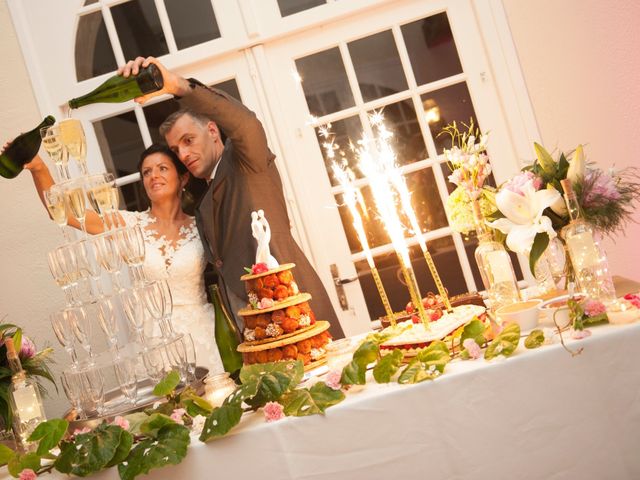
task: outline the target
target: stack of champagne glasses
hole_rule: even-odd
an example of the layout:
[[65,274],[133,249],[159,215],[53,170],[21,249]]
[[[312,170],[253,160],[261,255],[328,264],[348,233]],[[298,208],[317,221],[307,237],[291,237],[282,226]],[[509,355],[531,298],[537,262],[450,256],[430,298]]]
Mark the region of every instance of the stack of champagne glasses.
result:
[[[174,303],[167,280],[150,280],[144,271],[145,247],[143,231],[139,225],[125,225],[118,213],[119,195],[114,176],[109,173],[89,175],[86,165],[86,140],[80,121],[71,118],[40,130],[44,146],[55,165],[59,182],[45,192],[44,199],[52,218],[62,228],[65,243],[48,253],[48,263],[52,276],[65,295],[65,307],[50,314],[50,321],[56,337],[69,356],[72,364],[62,372],[61,382],[71,405],[80,418],[92,418],[112,414],[114,410],[135,407],[146,392],[141,392],[138,385],[149,385],[148,390],[171,370],[179,371],[184,382],[194,381],[195,371],[195,350],[190,335],[177,335],[170,322]],[[98,215],[104,227],[102,234],[88,235],[86,227],[87,204]],[[67,227],[68,219],[76,219],[82,231],[75,240]],[[69,168],[69,154],[79,166],[80,176],[72,179]],[[115,396],[108,390],[110,380],[120,393],[111,404],[105,398]],[[126,324],[129,328],[122,329],[120,324]]]

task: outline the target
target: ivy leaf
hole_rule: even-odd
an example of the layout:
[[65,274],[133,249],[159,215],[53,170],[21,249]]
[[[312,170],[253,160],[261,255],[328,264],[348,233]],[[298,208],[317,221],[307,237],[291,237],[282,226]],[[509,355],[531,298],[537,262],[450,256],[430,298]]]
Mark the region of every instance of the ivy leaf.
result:
[[371,341],[366,341],[360,345],[353,355],[353,361],[360,365],[365,367],[369,364],[376,361],[378,357],[379,351],[379,345]]
[[173,370],[169,373],[154,387],[153,392],[154,396],[162,397],[166,396],[172,393],[176,388],[180,382],[180,378],[179,373],[175,370]]
[[66,420],[60,419],[53,419],[42,423],[37,426],[28,439],[30,441],[39,441],[38,447],[36,453],[41,456],[47,454],[52,448],[56,447],[67,431],[69,424]]
[[545,339],[543,331],[539,329],[533,329],[530,333],[525,340],[524,344],[527,349],[534,349],[539,347],[543,344]]
[[[254,408],[258,408],[263,406],[270,401],[276,401],[285,393],[295,388],[302,378],[304,371],[302,361],[294,362],[274,362],[263,364],[259,364],[243,367],[240,374],[240,378],[243,384],[248,385],[255,384],[255,393],[252,397],[246,396],[243,401]],[[247,387],[245,394],[253,389],[253,387]]]
[[493,359],[499,355],[503,355],[506,357],[510,356],[517,348],[520,338],[520,326],[515,323],[509,323],[504,328],[500,334],[492,341],[485,351],[484,358],[487,360]]
[[133,448],[124,462],[118,464],[118,472],[122,480],[132,480],[138,475],[148,473],[150,470],[168,465],[177,465],[183,460],[187,453],[187,448],[190,442],[189,429],[172,421],[172,424],[167,424],[160,429],[156,438],[152,438],[146,439],[140,442]]
[[6,465],[12,458],[16,456],[16,452],[10,448],[3,444],[0,444],[0,466]]
[[549,235],[545,232],[536,233],[531,249],[529,257],[529,265],[531,273],[535,275],[535,266],[538,260],[547,248],[549,244]]
[[460,340],[460,345],[463,345],[465,340],[469,338],[473,339],[479,346],[483,346],[486,342],[486,338],[484,336],[484,332],[486,328],[482,321],[475,318],[465,326]]
[[379,345],[374,341],[369,341],[369,340],[362,343],[354,353],[352,361],[342,369],[341,382],[344,385],[364,385],[366,382],[366,369],[369,364],[377,360],[379,353]]
[[9,460],[7,465],[9,473],[14,477],[18,478],[21,471],[28,468],[36,472],[38,471],[41,465],[41,457],[35,453],[29,453],[22,455],[15,455]]
[[298,360],[299,361],[277,362],[273,362],[261,364],[256,364],[247,366],[243,366],[240,372],[240,380],[242,384],[246,384],[265,374],[283,373],[292,379],[292,384],[291,388],[294,388],[302,379],[304,375],[304,367],[302,362]]
[[394,349],[391,353],[383,356],[382,358],[373,369],[373,375],[377,383],[388,383],[393,375],[398,371],[402,363],[403,355],[402,351],[398,349]]
[[344,400],[345,396],[341,390],[334,390],[326,385],[324,382],[318,382],[309,389],[304,388],[295,390],[286,394],[281,400],[285,415],[290,416],[305,416],[317,414],[323,414],[327,408]]
[[241,406],[246,399],[251,398],[256,395],[258,388],[258,382],[253,382],[243,385],[238,388],[224,400],[223,404],[228,405],[226,404],[232,405]]
[[164,426],[176,423],[168,416],[164,414],[160,413],[154,413],[147,418],[140,426],[140,432],[144,435],[152,437],[156,437],[160,429],[162,429]]
[[194,418],[197,415],[207,416],[213,411],[213,407],[208,401],[192,392],[188,392],[187,394],[181,394],[181,402],[189,415]]
[[398,379],[398,383],[404,384],[411,383],[418,383],[427,380],[431,380],[439,376],[443,373],[447,363],[451,360],[449,349],[445,343],[441,341],[437,341],[420,351],[401,373]]
[[61,452],[54,464],[55,468],[62,473],[71,473],[77,476],[83,477],[102,470],[114,460],[122,458],[122,451],[130,448],[132,441],[131,435],[120,427],[115,425],[108,425],[104,423],[89,433],[76,435],[73,441],[65,441],[60,444]]
[[129,427],[128,431],[133,435],[137,435],[141,434],[140,427],[150,416],[143,412],[134,412],[136,413],[129,414],[124,417],[129,423]]
[[223,436],[239,423],[243,412],[241,407],[236,404],[223,404],[222,406],[215,408],[207,418],[200,436],[200,441],[205,442],[214,438]]
[[111,460],[106,464],[105,468],[109,468],[118,464],[124,461],[128,456],[130,451],[133,444],[134,438],[132,434],[128,431],[120,428],[120,436],[118,445],[114,454]]

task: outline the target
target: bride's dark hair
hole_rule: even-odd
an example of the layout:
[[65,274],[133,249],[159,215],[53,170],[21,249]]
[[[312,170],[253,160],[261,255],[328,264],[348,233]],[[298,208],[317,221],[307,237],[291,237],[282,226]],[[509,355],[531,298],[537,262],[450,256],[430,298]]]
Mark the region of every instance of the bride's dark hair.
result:
[[166,156],[170,159],[176,168],[179,175],[182,175],[188,172],[186,167],[179,159],[175,152],[173,152],[168,146],[159,143],[155,143],[151,145],[141,153],[139,163],[138,161],[137,168],[140,173],[141,173],[142,164],[147,157],[153,154],[158,153],[164,154]]

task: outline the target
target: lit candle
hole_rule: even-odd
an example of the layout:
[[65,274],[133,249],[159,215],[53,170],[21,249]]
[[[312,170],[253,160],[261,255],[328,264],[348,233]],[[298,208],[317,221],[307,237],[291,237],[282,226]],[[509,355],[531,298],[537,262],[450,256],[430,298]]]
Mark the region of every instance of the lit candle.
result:
[[237,386],[229,376],[228,372],[225,372],[208,377],[205,381],[205,399],[215,408],[221,406],[226,398],[235,391]]

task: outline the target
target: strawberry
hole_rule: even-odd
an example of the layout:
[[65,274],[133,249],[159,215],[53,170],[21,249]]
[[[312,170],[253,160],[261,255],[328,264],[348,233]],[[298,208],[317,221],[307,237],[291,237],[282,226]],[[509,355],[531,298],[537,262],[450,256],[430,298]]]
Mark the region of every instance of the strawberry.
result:
[[411,314],[415,312],[416,310],[412,302],[408,302],[405,308],[405,311],[409,314]]

